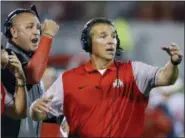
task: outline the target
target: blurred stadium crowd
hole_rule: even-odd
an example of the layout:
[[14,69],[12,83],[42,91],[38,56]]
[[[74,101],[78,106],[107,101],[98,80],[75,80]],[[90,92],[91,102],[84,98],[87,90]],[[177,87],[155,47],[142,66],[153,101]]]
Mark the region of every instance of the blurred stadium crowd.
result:
[[[65,70],[76,66],[88,60],[88,55],[81,51],[80,44],[80,31],[82,28],[82,24],[88,20],[95,17],[102,17],[104,16],[114,20],[118,30],[118,33],[120,37],[122,46],[125,51],[120,58],[122,60],[140,60],[147,63],[159,66],[165,64],[167,56],[162,56],[163,54],[160,50],[160,46],[171,43],[171,41],[178,43],[183,52],[184,50],[184,22],[185,18],[184,11],[184,2],[177,2],[173,1],[169,2],[164,1],[158,2],[150,1],[152,2],[111,2],[107,1],[103,2],[89,1],[85,1],[79,2],[75,1],[44,1],[46,2],[19,1],[9,2],[1,1],[1,27],[3,31],[3,21],[10,11],[19,7],[25,8],[29,8],[31,4],[36,4],[41,19],[49,18],[54,20],[59,24],[61,24],[60,30],[53,44],[49,61],[48,67],[43,77],[43,86],[46,90],[55,81],[59,74]],[[150,101],[146,113],[146,117],[145,130],[143,136],[149,137],[150,136],[157,137],[166,136],[170,138],[173,137],[184,137],[184,63],[180,65],[180,76],[177,82],[173,86],[156,88],[152,91]],[[157,37],[154,41],[153,37]]]
[[26,1],[13,2],[9,1],[11,2],[4,2],[2,3],[2,7],[3,13],[1,14],[2,18],[6,16],[10,11],[18,7],[27,8],[32,4],[36,4],[38,8],[38,11],[42,19],[48,18],[52,18],[54,20],[58,22],[62,22],[68,20],[74,21],[75,20],[85,20],[92,17],[102,16],[106,16],[110,18],[116,18],[120,16],[122,16],[126,18],[127,19],[142,20],[149,21],[163,21],[161,20],[176,21],[183,22],[185,19],[183,12],[184,14],[184,2],[177,2],[173,1],[165,2],[166,1],[156,2],[152,1],[148,2],[136,2],[132,1],[128,2],[119,2],[104,1],[100,2],[92,1],[80,1],[82,2],[74,1],[54,1],[56,2],[46,1],[45,2],[39,1],[35,2],[30,1],[24,2]]

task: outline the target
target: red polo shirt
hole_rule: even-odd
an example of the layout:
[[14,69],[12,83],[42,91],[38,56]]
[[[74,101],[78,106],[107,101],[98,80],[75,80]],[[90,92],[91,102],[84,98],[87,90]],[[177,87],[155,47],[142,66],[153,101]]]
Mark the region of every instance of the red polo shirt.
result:
[[140,62],[131,62],[125,63],[115,62],[110,65],[103,74],[94,68],[91,62],[87,63],[77,68],[70,70],[66,72],[57,79],[54,84],[50,87],[46,93],[47,96],[54,93],[54,97],[50,103],[54,110],[53,112],[50,112],[49,117],[55,115],[59,114],[64,113],[67,119],[69,125],[70,131],[69,135],[72,136],[77,135],[81,137],[136,137],[140,136],[143,130],[144,124],[144,114],[148,101],[148,94],[151,88],[155,86],[155,78],[158,68],[150,66]]

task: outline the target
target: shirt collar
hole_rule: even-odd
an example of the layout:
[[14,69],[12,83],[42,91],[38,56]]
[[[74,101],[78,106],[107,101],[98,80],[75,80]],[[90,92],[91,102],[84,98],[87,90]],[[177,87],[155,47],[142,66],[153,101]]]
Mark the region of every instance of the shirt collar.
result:
[[[97,71],[97,70],[92,63],[92,62],[90,59],[85,65],[84,67],[87,72],[90,72]],[[112,71],[116,70],[116,64],[119,64],[115,61],[114,61],[108,66],[107,70],[111,70]]]

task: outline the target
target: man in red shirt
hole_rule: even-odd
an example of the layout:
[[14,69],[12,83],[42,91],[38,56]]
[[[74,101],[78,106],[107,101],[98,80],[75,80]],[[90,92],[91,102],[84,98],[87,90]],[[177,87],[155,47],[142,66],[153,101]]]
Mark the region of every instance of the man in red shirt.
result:
[[42,98],[36,100],[30,107],[30,114],[33,120],[43,120],[64,114],[69,125],[69,136],[90,137],[139,137],[142,133],[144,125],[144,115],[145,109],[148,103],[149,93],[152,88],[159,86],[164,86],[173,84],[176,80],[178,75],[178,69],[177,65],[181,62],[182,56],[176,44],[171,44],[171,46],[162,48],[170,55],[171,60],[166,64],[164,68],[153,67],[141,62],[119,62],[114,59],[115,55],[120,53],[119,39],[116,31],[111,21],[103,18],[98,18],[90,21],[86,24],[82,32],[81,38],[82,46],[85,51],[90,53],[90,61],[85,64],[70,70],[59,76],[52,86],[46,91]]
[[1,81],[1,114],[4,113],[10,117],[14,119],[18,119],[25,118],[27,115],[27,99],[26,82],[25,76],[23,71],[22,66],[16,55],[12,52],[10,56],[7,51],[1,46],[1,68],[7,68],[14,74],[16,79],[16,83],[15,96],[14,96],[7,92],[6,88],[3,85]]

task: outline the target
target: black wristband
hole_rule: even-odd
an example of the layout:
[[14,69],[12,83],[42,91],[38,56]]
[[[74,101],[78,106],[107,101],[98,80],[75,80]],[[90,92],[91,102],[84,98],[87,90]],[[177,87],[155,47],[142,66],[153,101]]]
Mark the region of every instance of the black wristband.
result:
[[171,59],[171,63],[176,66],[181,62],[179,61],[180,62],[175,62],[172,60],[172,56]]

